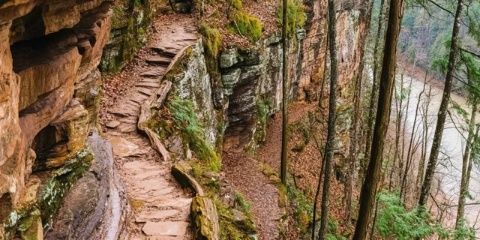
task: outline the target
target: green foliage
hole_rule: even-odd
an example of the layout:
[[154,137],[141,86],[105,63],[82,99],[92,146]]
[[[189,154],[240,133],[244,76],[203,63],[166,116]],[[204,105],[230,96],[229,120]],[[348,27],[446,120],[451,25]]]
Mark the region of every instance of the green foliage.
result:
[[464,219],[462,219],[461,218],[459,227],[456,229],[455,230],[453,234],[454,239],[459,240],[475,240],[476,238],[475,233],[475,229],[467,226],[466,223]]
[[[227,205],[220,196],[220,185],[218,179],[214,179],[207,174],[210,170],[198,162],[191,162],[193,175],[199,182],[206,191],[208,197],[212,199],[215,205],[219,217],[220,231],[220,239],[243,240],[252,240],[251,235],[257,232],[250,209],[251,204],[244,196],[237,192],[234,195],[235,207],[233,208]],[[236,219],[233,210],[234,208],[245,215],[245,219],[242,220]]]
[[243,212],[250,212],[251,208],[251,206],[249,202],[246,199],[241,193],[236,191],[235,194],[235,201],[240,208]]
[[260,39],[262,35],[263,29],[263,25],[261,21],[257,18],[243,11],[237,11],[233,14],[230,25],[230,30],[242,36],[247,37],[250,41],[254,42]]
[[234,9],[239,10],[241,10],[243,8],[243,4],[242,0],[230,0],[230,2]]
[[3,223],[2,223],[6,231],[6,236],[9,236],[18,232],[24,233],[31,225],[34,218],[41,217],[44,227],[48,227],[54,215],[60,207],[63,201],[63,199],[72,185],[88,170],[93,160],[93,154],[88,150],[80,150],[75,157],[73,157],[66,162],[64,166],[52,172],[51,177],[46,182],[40,192],[38,202],[20,209],[15,210],[11,212]]
[[426,238],[435,234],[437,234],[443,238],[447,236],[447,232],[439,225],[432,222],[428,214],[424,211],[420,211],[416,209],[409,211],[405,209],[401,200],[398,196],[398,194],[385,192],[381,192],[378,196],[379,206],[377,220],[375,227],[379,234],[383,237],[388,239],[392,238],[394,239],[405,240],[421,238]]
[[192,148],[192,149],[198,156],[202,160],[208,162],[211,170],[214,171],[220,171],[221,167],[221,163],[220,159],[218,155],[212,147],[205,139],[205,131],[203,127],[200,123],[194,110],[194,105],[192,101],[188,100],[184,100],[177,97],[169,102],[168,107],[173,119],[176,126],[182,133],[184,138]]
[[[287,35],[291,37],[292,36],[296,33],[296,30],[301,28],[305,25],[306,17],[306,16],[303,4],[301,0],[288,0],[287,3]],[[280,26],[282,25],[283,13],[282,9],[283,5],[280,5],[277,11],[277,20]]]
[[203,37],[204,45],[210,57],[213,57],[215,60],[219,54],[221,48],[222,42],[222,38],[220,33],[218,29],[212,27],[207,24],[203,23],[200,27],[199,31],[202,35]]

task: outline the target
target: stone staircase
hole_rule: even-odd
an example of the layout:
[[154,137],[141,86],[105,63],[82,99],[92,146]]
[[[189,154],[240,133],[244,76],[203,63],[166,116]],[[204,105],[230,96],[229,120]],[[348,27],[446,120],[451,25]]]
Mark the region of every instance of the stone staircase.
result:
[[163,160],[161,156],[152,148],[148,139],[144,134],[138,132],[137,125],[141,104],[157,91],[161,84],[161,80],[168,66],[179,51],[197,40],[195,25],[188,19],[182,19],[170,24],[166,24],[161,21],[156,21],[151,38],[143,54],[139,54],[136,60],[137,64],[126,74],[120,74],[122,81],[134,81],[126,93],[118,97],[113,106],[106,110],[109,120],[103,124],[107,137],[112,144],[115,160],[115,164],[125,185],[125,189],[132,212],[126,221],[127,229],[129,239],[146,239],[171,240],[192,239],[189,220],[190,208],[193,194],[176,183],[170,173],[172,162]]

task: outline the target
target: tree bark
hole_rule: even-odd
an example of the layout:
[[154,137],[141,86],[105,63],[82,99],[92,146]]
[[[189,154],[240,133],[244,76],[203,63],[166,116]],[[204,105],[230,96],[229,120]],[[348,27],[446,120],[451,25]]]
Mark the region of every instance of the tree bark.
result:
[[477,104],[475,101],[472,106],[471,115],[468,128],[468,135],[463,157],[462,165],[462,169],[460,191],[457,212],[456,220],[455,229],[459,229],[461,227],[464,216],[466,197],[468,194],[469,184],[469,180],[473,162],[473,155],[475,151],[475,147],[472,145],[475,144],[474,138],[476,141],[478,133],[478,128],[476,133],[475,130],[475,123],[477,108]]
[[362,161],[361,172],[360,176],[363,178],[365,169],[367,164],[366,161],[369,157],[371,145],[372,132],[375,116],[376,103],[378,88],[378,70],[379,64],[378,62],[380,46],[381,35],[384,17],[384,10],[385,0],[381,0],[379,13],[378,18],[378,26],[375,39],[373,58],[373,74],[372,87],[370,96],[368,113],[366,131],[366,139],[364,157],[365,161]]
[[353,102],[354,104],[352,124],[350,131],[349,165],[349,166],[346,178],[346,182],[344,190],[345,208],[345,221],[349,222],[350,221],[352,205],[352,200],[353,180],[356,166],[356,162],[358,150],[357,151],[358,143],[359,128],[361,117],[361,107],[362,85],[363,71],[365,63],[364,55],[365,51],[366,39],[370,28],[371,18],[373,8],[374,0],[369,0],[365,6],[361,11],[360,16],[360,26],[359,31],[361,34],[358,41],[362,46],[359,51],[359,56],[360,62],[358,71],[354,77],[355,81]]
[[283,0],[283,5],[282,9],[283,13],[282,22],[282,49],[283,53],[282,58],[283,62],[282,71],[283,69],[282,76],[282,138],[281,155],[280,174],[281,182],[286,185],[287,174],[288,156],[288,98],[289,100],[288,93],[288,51],[287,20],[287,0]]
[[366,174],[365,180],[362,186],[360,197],[360,202],[358,218],[353,239],[356,240],[364,240],[366,236],[371,217],[374,201],[375,203],[377,185],[380,179],[383,156],[383,148],[389,123],[393,89],[395,81],[396,57],[396,51],[402,16],[403,0],[392,0],[390,3],[389,17],[386,36],[381,78],[380,79],[380,87],[377,112],[370,156],[370,160]]
[[336,107],[336,91],[338,74],[337,73],[337,61],[336,38],[336,16],[334,0],[328,0],[328,32],[331,69],[330,82],[329,110],[328,123],[327,138],[325,146],[325,163],[323,187],[322,195],[320,227],[318,236],[320,240],[325,238],[327,230],[330,188],[330,179],[333,155],[335,144],[335,137]]
[[447,113],[447,109],[450,99],[450,95],[453,83],[453,78],[458,51],[458,38],[460,26],[460,17],[463,7],[463,0],[458,0],[456,13],[455,15],[452,34],[451,46],[444,90],[438,114],[436,127],[426,171],[420,194],[418,205],[422,208],[425,208],[430,191],[432,182],[438,159],[439,152],[443,134],[443,130],[445,123]]
[[419,196],[419,192],[421,188],[420,185],[423,181],[424,176],[425,166],[427,154],[428,140],[429,130],[428,117],[430,102],[431,102],[432,86],[429,86],[429,90],[425,100],[425,108],[423,111],[423,127],[422,152],[420,162],[418,167],[417,176],[417,180],[415,186],[417,187],[416,192],[418,197]]
[[[425,91],[427,80],[428,73],[426,73],[422,90],[419,94],[417,100],[414,119],[412,129],[410,136],[409,147],[408,145],[406,164],[405,170],[402,178],[400,198],[402,198],[405,194],[406,196],[406,181],[407,179],[408,173],[410,169],[413,157],[412,155],[416,152],[413,149],[413,143],[415,138],[417,123],[418,115],[419,107],[420,109],[421,98]],[[407,114],[408,116],[408,111]]]

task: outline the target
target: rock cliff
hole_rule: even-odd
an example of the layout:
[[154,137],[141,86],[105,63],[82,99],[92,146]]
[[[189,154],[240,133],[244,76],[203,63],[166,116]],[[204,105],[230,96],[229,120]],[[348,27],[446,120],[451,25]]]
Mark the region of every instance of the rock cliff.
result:
[[[97,123],[97,105],[100,92],[101,76],[99,68],[104,71],[118,71],[124,62],[132,58],[145,41],[152,18],[160,8],[157,1],[132,1],[88,0],[84,1],[64,0],[0,0],[0,220],[4,223],[0,230],[0,234],[41,234],[42,225],[47,225],[55,210],[46,209],[42,201],[48,200],[50,183],[77,180],[76,170],[72,167],[89,168],[85,165],[92,157],[84,150],[88,135]],[[279,34],[272,34],[250,47],[232,47],[222,50],[216,62],[221,83],[214,82],[207,66],[209,56],[204,53],[202,40],[195,43],[167,76],[173,78],[174,92],[178,97],[192,101],[205,130],[205,141],[218,149],[222,147],[243,147],[254,151],[257,143],[264,139],[268,116],[279,110],[282,99],[281,92],[282,49]],[[325,77],[326,35],[326,1],[306,1],[308,18],[304,29],[299,29],[289,43],[289,73],[290,99],[315,101],[321,82]],[[344,96],[348,97],[350,85],[357,76],[362,48],[366,33],[365,23],[359,16],[365,7],[354,2],[346,0],[339,4],[337,29],[338,33],[340,87]],[[181,153],[182,149],[178,147],[178,137],[173,136],[169,145],[169,151]],[[26,218],[35,219],[19,233],[17,226]],[[54,202],[59,202],[65,193],[63,189]],[[58,181],[58,176],[75,176],[62,178]],[[60,173],[63,168],[68,174]],[[64,186],[68,189],[71,183]]]
[[53,174],[36,174],[48,169],[57,168],[65,165],[66,161],[77,157],[77,153],[84,148],[87,136],[96,119],[96,99],[99,92],[100,74],[97,68],[101,58],[103,48],[109,38],[110,24],[110,2],[101,0],[79,1],[1,1],[0,7],[0,139],[0,218],[3,222],[7,217],[12,226],[16,221],[13,210],[29,208],[45,195],[45,188]]

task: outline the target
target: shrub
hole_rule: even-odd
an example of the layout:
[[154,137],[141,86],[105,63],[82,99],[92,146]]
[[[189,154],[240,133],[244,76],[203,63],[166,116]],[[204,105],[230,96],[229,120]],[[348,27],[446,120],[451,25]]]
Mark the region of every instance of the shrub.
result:
[[188,100],[183,100],[179,98],[175,98],[169,102],[168,107],[169,109],[175,124],[180,131],[182,132],[184,140],[190,145],[192,149],[198,156],[202,160],[208,162],[209,166],[212,171],[219,171],[221,167],[220,159],[218,155],[209,143],[205,139],[205,132],[203,127],[200,123],[194,110],[194,106],[192,101]]
[[263,29],[263,24],[258,18],[254,17],[243,11],[238,11],[232,16],[232,21],[230,25],[230,29],[236,33],[246,37],[251,41],[254,42],[260,39]]
[[383,192],[378,195],[379,207],[377,221],[375,226],[380,235],[385,238],[390,239],[390,238],[402,240],[422,238],[423,239],[436,234],[443,238],[448,234],[442,226],[432,222],[429,215],[425,211],[421,211],[414,209],[410,211],[406,210],[401,200],[398,196],[398,194]]
[[[288,0],[287,3],[287,36],[291,36],[295,34],[297,29],[301,28],[304,26],[306,19],[304,8],[303,4],[301,0]],[[283,13],[282,9],[282,5],[281,4],[277,12],[278,22],[280,26],[282,25]]]
[[210,27],[209,25],[204,23],[203,25],[202,23],[199,30],[203,37],[204,45],[208,54],[212,57],[215,58],[217,57],[219,53],[221,48],[222,40],[221,35],[218,29]]

